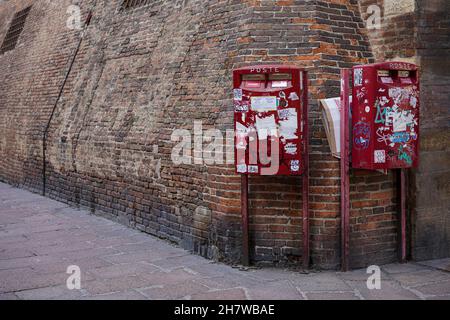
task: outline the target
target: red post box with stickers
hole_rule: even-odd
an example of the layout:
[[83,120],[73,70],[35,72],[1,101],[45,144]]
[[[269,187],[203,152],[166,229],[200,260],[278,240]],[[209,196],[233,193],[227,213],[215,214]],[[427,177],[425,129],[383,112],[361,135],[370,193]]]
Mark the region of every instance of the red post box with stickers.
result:
[[[406,262],[408,254],[407,235],[408,218],[407,209],[407,169],[416,168],[419,162],[420,84],[418,67],[413,64],[401,62],[387,62],[375,64],[358,66],[353,67],[352,135],[352,168],[374,170],[385,170],[396,169],[399,173],[398,186],[400,197],[400,262]],[[349,208],[349,190],[346,190],[345,205]],[[343,239],[349,239],[348,233],[343,235]],[[348,78],[344,76],[343,83],[347,82]],[[348,210],[344,214],[349,215]],[[348,94],[344,91],[344,95]]]
[[419,100],[420,88],[418,69],[414,64],[399,62],[388,62],[376,64],[353,67],[352,140],[352,167],[356,168],[373,170],[402,169],[418,167],[420,104]]
[[234,70],[234,101],[235,123],[235,150],[236,172],[240,174],[259,175],[301,175],[304,171],[303,155],[305,146],[304,141],[307,117],[307,99],[305,95],[307,91],[306,72],[296,67],[279,65],[264,65],[262,66],[252,66]]
[[243,250],[242,261],[243,265],[249,265],[249,205],[248,201],[249,183],[249,175],[258,176],[273,176],[277,175],[292,176],[302,176],[302,190],[303,208],[302,212],[303,232],[303,264],[306,269],[310,264],[309,214],[309,177],[308,144],[308,79],[306,71],[295,66],[275,65],[258,65],[233,70],[233,87],[235,142],[235,163],[236,173],[241,174],[241,202]]

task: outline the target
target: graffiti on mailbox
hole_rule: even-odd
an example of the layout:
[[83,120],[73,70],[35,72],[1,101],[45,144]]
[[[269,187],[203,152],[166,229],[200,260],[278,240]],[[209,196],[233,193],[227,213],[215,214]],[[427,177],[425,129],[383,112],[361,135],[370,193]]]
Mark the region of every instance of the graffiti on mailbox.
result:
[[416,86],[400,87],[390,88],[382,93],[388,95],[377,98],[375,105],[377,112],[375,123],[380,125],[376,132],[377,138],[377,142],[384,143],[387,148],[388,157],[385,157],[379,152],[375,154],[376,163],[385,163],[386,159],[393,160],[393,156],[396,155],[398,161],[402,161],[408,165],[412,165],[414,148],[409,145],[418,139],[418,114],[415,109],[417,109],[419,92]]
[[370,143],[371,135],[371,129],[369,124],[365,122],[358,122],[355,126],[353,130],[353,139],[354,145],[357,150],[365,150],[369,147]]

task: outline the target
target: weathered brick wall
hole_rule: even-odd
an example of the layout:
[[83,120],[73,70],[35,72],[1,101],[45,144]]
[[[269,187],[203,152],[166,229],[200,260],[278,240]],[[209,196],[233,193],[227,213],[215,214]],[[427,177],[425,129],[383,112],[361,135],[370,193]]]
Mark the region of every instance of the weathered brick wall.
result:
[[[381,264],[395,261],[397,256],[397,228],[396,183],[393,176],[366,171],[357,171],[351,170],[351,202],[350,217],[351,233],[350,244],[351,248],[350,265],[355,268],[362,267],[375,263]],[[321,59],[314,64],[317,68],[318,98],[338,96],[340,88],[340,69],[349,68],[354,65],[374,62],[363,21],[360,16],[357,1],[328,1],[328,3],[318,2],[317,13],[318,18],[313,28],[319,30],[318,39],[326,49],[321,55]],[[339,162],[334,159],[333,164],[329,162],[331,158],[321,120],[318,114],[312,114],[317,119],[313,124],[313,157],[317,156],[321,161],[317,164],[312,161],[311,168],[320,170],[317,180],[311,183],[319,189],[314,189],[317,209],[313,214],[317,218],[315,222],[319,225],[316,235],[317,241],[313,245],[319,253],[323,247],[327,249],[324,263],[332,261],[337,265],[340,257],[340,214],[339,205],[340,183]],[[334,200],[333,207],[327,204],[327,197],[331,194]],[[317,107],[313,105],[313,111],[318,111]],[[329,168],[333,168],[330,173]]]
[[395,1],[387,0],[361,0],[360,5],[363,18],[368,18],[367,8],[371,5],[377,4],[382,10],[382,24],[380,29],[372,30],[368,32],[372,48],[377,60],[399,60],[417,63],[421,69],[421,134],[420,167],[409,174],[409,208],[411,215],[411,239],[412,257],[418,260],[447,257],[450,255],[450,204],[449,200],[450,162],[449,128],[450,70],[449,53],[450,31],[450,3],[445,0],[414,1],[410,0]]
[[[373,22],[377,21],[369,19],[379,13],[381,20],[381,24],[379,28],[370,28],[367,33],[370,41],[372,50],[376,61],[396,60],[409,61],[413,63],[417,63],[415,60],[416,55],[417,39],[416,35],[418,26],[418,21],[415,6],[415,0],[360,0],[359,3],[362,18],[366,21]],[[379,11],[370,7],[375,5],[378,7]]]
[[411,192],[414,203],[412,210],[413,218],[412,239],[413,249],[412,254],[414,259],[420,260],[449,257],[450,253],[450,132],[449,128],[450,74],[450,15],[450,2],[443,0],[424,1],[420,0],[418,4],[418,23],[420,27],[417,32],[417,54],[422,72],[422,121],[421,160],[420,167],[411,177],[413,188]]
[[[118,11],[120,1],[79,1],[84,16],[90,7],[94,14],[53,117],[50,116],[72,54],[81,34],[66,27],[68,1],[35,1],[17,49],[0,56],[0,103],[2,137],[0,147],[0,179],[40,192],[42,185],[42,138],[44,129],[51,118],[46,157],[47,196],[89,209],[94,212],[180,244],[197,253],[231,262],[239,261],[240,254],[240,180],[230,165],[201,163],[176,166],[171,162],[171,151],[176,143],[170,140],[175,129],[186,129],[193,133],[194,121],[202,121],[203,129],[232,129],[231,72],[234,67],[258,63],[289,63],[307,68],[310,73],[311,175],[311,240],[313,265],[326,268],[336,268],[340,259],[339,162],[331,157],[316,99],[339,95],[339,69],[357,64],[372,62],[373,58],[357,2],[348,0],[322,1],[157,1],[151,6],[130,11]],[[250,181],[251,245],[253,261],[264,263],[286,263],[300,260],[302,247],[301,206],[301,179],[282,177],[253,177]],[[395,180],[393,176],[356,171],[352,176],[352,267],[396,260],[397,232]],[[1,5],[0,40],[13,14],[25,1],[10,1]]]
[[[9,1],[1,3],[0,38],[3,40],[15,12],[33,4],[33,8],[28,18],[18,44],[14,51],[7,52],[0,57],[1,78],[0,85],[0,107],[2,114],[0,118],[0,125],[2,132],[0,139],[0,151],[1,155],[0,168],[2,179],[35,191],[40,191],[42,187],[42,135],[58,92],[58,85],[62,80],[67,64],[68,55],[72,50],[75,34],[61,27],[65,22],[65,18],[60,9],[68,7],[69,1],[62,2],[58,5],[52,2],[20,1]],[[60,29],[64,32],[54,32]]]
[[[243,60],[242,64],[280,62],[291,63],[307,68],[310,76],[311,168],[311,239],[313,265],[334,269],[339,263],[340,255],[340,213],[339,207],[340,195],[339,162],[331,156],[316,99],[338,96],[340,85],[340,70],[354,65],[373,61],[356,2],[348,1],[324,1],[312,2],[286,1],[277,3],[271,2],[257,2],[254,8],[250,34],[244,41],[248,43],[244,50],[252,50]],[[251,178],[251,223],[256,260],[275,260],[298,259],[301,252],[301,180],[293,178],[258,178]],[[396,197],[395,182],[392,176],[364,172],[352,179],[352,250],[351,265],[356,267],[375,262],[381,263],[395,261],[397,244]]]
[[171,151],[175,144],[171,139],[172,131],[184,128],[193,133],[194,120],[202,121],[203,129],[213,128],[222,129],[229,127],[232,119],[228,117],[230,72],[232,65],[230,54],[242,23],[239,19],[225,31],[224,25],[232,16],[226,1],[210,2],[191,1],[184,5],[169,1],[157,2],[149,7],[117,13],[118,0],[113,6],[99,1],[95,10],[96,15],[88,33],[94,39],[86,44],[87,54],[77,60],[75,69],[82,69],[82,75],[77,77],[73,88],[62,100],[51,126],[49,153],[49,187],[51,196],[90,207],[93,212],[109,216],[146,232],[168,239],[200,254],[236,261],[239,256],[239,226],[237,222],[238,189],[229,169],[199,164],[176,166],[171,162]]

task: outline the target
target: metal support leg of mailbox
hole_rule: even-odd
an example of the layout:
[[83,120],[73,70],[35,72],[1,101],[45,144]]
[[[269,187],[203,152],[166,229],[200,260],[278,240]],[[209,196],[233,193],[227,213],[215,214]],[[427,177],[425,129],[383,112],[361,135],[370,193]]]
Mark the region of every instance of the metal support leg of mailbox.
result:
[[406,180],[406,169],[400,169],[400,213],[401,215],[400,220],[401,238],[400,251],[401,249],[400,256],[400,263],[407,263],[407,225],[406,202],[407,187]]
[[344,272],[349,271],[349,258],[350,226],[350,188],[349,169],[350,165],[349,154],[349,108],[350,104],[349,102],[350,90],[349,86],[350,72],[349,68],[341,71],[341,153],[341,267]]
[[308,103],[308,79],[307,72],[304,72],[303,81],[303,118],[304,120],[303,124],[304,128],[303,129],[305,133],[304,136],[304,170],[302,188],[302,197],[303,207],[302,209],[303,215],[303,268],[308,270],[310,262],[310,232],[309,209],[309,142]]
[[242,249],[243,250],[242,255],[242,265],[249,266],[250,262],[249,255],[249,218],[248,197],[249,187],[248,183],[249,179],[248,175],[242,173],[241,178],[241,205],[242,227],[242,240],[243,244]]

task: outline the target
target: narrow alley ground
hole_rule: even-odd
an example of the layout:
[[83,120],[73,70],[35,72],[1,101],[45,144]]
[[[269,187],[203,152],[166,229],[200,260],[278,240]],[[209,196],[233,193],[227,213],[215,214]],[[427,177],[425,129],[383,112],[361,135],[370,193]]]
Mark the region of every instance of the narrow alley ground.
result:
[[[216,263],[191,254],[166,242],[113,222],[38,195],[0,183],[0,300],[19,299],[221,299],[298,299],[450,299],[450,259],[420,263],[394,264],[382,267],[382,290],[369,290],[366,284],[368,276],[365,269],[347,273],[327,272],[304,274],[288,270],[272,269],[263,269],[244,271],[225,265]],[[81,273],[81,290],[71,290],[67,288],[66,281],[69,276],[66,272],[69,266],[79,266]]]

